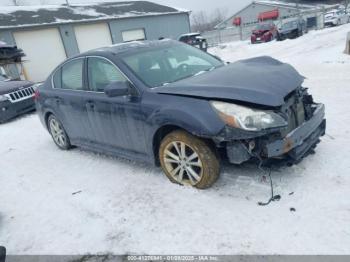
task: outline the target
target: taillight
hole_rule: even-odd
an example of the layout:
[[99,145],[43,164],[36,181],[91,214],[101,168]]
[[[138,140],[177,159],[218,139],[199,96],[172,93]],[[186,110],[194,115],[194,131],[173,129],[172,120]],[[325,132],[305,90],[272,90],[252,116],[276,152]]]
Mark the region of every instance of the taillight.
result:
[[38,100],[40,96],[39,90],[37,90],[39,89],[35,90],[34,95],[34,100]]

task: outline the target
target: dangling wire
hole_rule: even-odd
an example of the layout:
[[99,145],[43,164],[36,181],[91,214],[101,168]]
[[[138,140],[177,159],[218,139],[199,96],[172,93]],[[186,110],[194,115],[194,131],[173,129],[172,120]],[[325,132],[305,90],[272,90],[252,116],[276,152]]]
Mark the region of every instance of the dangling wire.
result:
[[[262,202],[258,202],[258,205],[261,206],[266,206],[270,204],[271,202],[276,201],[280,201],[281,197],[280,195],[274,195],[273,183],[271,175],[272,171],[272,169],[270,165],[268,172],[268,175],[270,180],[271,194],[271,198],[266,203]],[[252,152],[248,150],[247,151],[251,156],[255,157],[259,160],[258,169],[262,171],[264,173],[267,171],[262,168],[263,165],[263,161],[260,155],[259,154],[255,154]]]
[[[258,205],[261,206],[266,206],[270,204],[271,202],[276,201],[280,201],[281,197],[280,195],[274,195],[274,191],[272,178],[271,173],[272,173],[272,169],[273,168],[269,167],[268,174],[270,180],[271,194],[271,198],[266,203],[262,202],[258,202]],[[259,158],[259,163],[258,167],[261,171],[265,173],[267,171],[262,168],[263,162],[263,161],[260,156],[255,156]]]
[[271,198],[267,201],[269,202],[263,203],[265,202],[258,202],[258,205],[261,206],[266,206],[270,204],[271,202],[276,201],[280,201],[281,197],[280,195],[274,195],[273,183],[271,175],[272,169],[273,168],[269,168],[269,172],[268,173],[270,181],[271,191]]

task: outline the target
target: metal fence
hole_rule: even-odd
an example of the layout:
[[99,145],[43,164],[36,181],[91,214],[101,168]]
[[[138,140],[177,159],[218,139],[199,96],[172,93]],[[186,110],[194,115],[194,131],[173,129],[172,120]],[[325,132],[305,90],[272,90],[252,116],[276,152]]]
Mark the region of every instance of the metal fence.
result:
[[206,37],[209,46],[216,46],[219,44],[224,43],[241,40],[239,30],[236,29],[238,28],[228,28],[226,29],[216,30],[204,32],[202,34],[205,39]]
[[[246,40],[250,38],[252,30],[255,28],[258,22],[250,24],[234,27],[227,28],[204,32],[202,34],[207,40],[209,46],[216,46],[222,43],[232,42],[233,41]],[[322,29],[324,27],[323,23],[324,19],[324,14],[326,10],[317,10],[309,11],[300,13],[300,17],[306,20],[308,26],[308,30],[318,29]],[[274,20],[275,24],[282,24],[287,22],[291,20],[295,20],[299,16],[289,17],[281,18],[275,21]]]

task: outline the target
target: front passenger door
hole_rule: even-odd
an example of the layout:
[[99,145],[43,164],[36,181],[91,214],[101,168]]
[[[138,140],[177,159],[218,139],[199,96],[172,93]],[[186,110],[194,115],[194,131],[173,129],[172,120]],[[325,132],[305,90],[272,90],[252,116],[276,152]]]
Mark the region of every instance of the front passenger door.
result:
[[128,80],[112,62],[102,57],[88,57],[87,64],[87,68],[88,84],[90,92],[90,98],[85,101],[90,123],[93,128],[92,134],[98,145],[113,151],[127,151],[133,153],[146,153],[146,147],[144,139],[142,115],[140,111],[140,97],[136,95],[134,96],[108,97],[104,92],[105,87],[114,82],[121,81],[129,82]]

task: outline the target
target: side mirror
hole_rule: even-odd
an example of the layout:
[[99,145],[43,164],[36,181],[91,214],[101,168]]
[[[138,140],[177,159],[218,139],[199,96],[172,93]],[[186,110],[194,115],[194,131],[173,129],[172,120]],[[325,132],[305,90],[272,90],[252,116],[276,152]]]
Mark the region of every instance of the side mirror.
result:
[[124,81],[117,81],[111,83],[107,86],[106,87],[104,91],[107,96],[110,97],[124,96],[130,94],[130,87],[128,82]]

